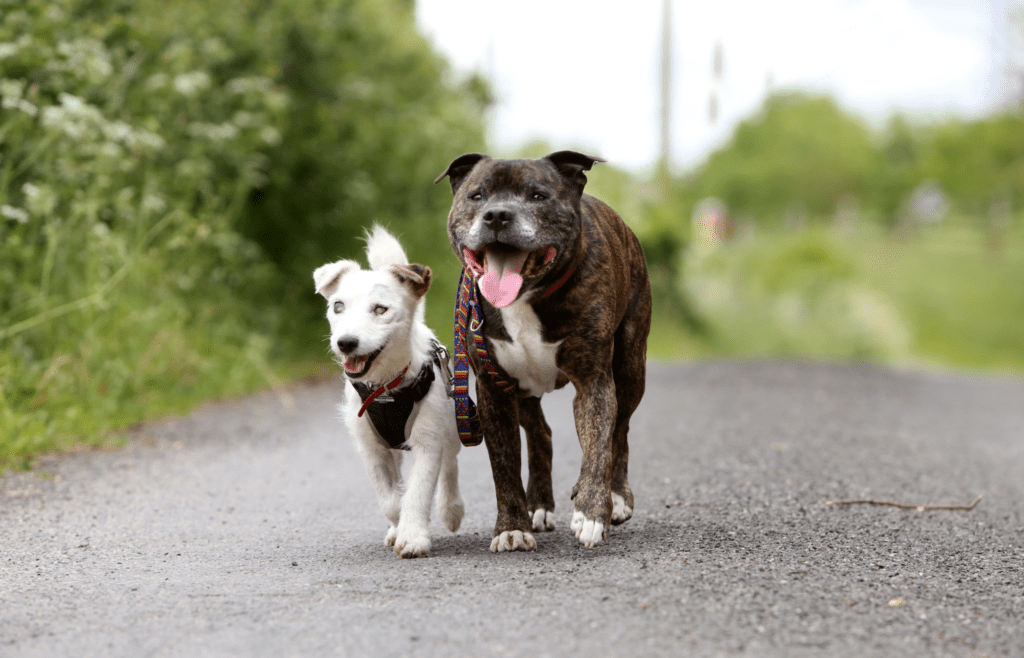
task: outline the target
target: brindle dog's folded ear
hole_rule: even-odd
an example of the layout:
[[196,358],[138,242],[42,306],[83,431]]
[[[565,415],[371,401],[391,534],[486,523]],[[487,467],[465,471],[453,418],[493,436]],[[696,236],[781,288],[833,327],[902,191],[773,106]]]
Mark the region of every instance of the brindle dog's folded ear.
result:
[[465,178],[479,161],[486,159],[491,159],[487,155],[479,153],[468,153],[460,156],[451,162],[447,170],[435,179],[434,184],[437,184],[447,176],[450,180],[453,194],[454,194]]
[[428,266],[417,264],[412,264],[408,265],[392,265],[389,270],[402,284],[408,287],[415,297],[420,298],[424,296],[429,288],[432,278],[432,272]]
[[565,179],[577,185],[581,192],[587,181],[584,171],[590,170],[595,163],[606,162],[603,159],[568,150],[551,153],[542,159],[551,162]]

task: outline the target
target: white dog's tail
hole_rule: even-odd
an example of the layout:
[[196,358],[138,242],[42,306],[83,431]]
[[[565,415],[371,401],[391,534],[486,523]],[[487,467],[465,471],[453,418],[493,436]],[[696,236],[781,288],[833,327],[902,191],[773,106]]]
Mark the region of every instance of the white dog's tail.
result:
[[367,243],[366,253],[369,265],[372,270],[383,270],[393,265],[408,265],[409,261],[402,247],[396,238],[380,225],[375,224],[366,239]]

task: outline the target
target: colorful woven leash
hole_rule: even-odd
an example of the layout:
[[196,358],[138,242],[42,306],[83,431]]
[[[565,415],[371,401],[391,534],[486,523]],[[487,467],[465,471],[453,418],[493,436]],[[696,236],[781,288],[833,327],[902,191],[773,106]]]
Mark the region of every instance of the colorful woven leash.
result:
[[468,290],[467,275],[464,269],[460,279],[455,306],[454,329],[454,373],[453,396],[456,407],[456,423],[461,442],[467,447],[479,445],[482,440],[479,418],[476,407],[468,392],[468,373],[470,368],[466,337],[470,312],[470,294]]
[[479,445],[482,440],[479,418],[475,404],[468,394],[468,376],[470,365],[467,336],[472,331],[476,352],[484,371],[488,373],[498,388],[502,389],[506,394],[513,394],[516,390],[516,386],[507,380],[499,371],[490,357],[481,330],[483,322],[482,312],[476,297],[476,284],[464,269],[460,281],[455,307],[454,330],[454,397],[456,404],[456,419],[460,439],[465,446]]
[[[509,395],[516,393],[516,386],[507,380],[496,367],[488,352],[482,331],[483,317],[476,295],[477,285],[464,268],[460,278],[455,307],[454,330],[454,373],[453,394],[456,404],[456,419],[460,439],[465,446],[479,445],[482,440],[479,418],[476,407],[468,392],[468,377],[470,362],[466,335],[472,331],[476,352],[484,371],[488,373],[498,388]],[[575,268],[571,268],[540,297],[545,299],[559,289],[574,274]]]

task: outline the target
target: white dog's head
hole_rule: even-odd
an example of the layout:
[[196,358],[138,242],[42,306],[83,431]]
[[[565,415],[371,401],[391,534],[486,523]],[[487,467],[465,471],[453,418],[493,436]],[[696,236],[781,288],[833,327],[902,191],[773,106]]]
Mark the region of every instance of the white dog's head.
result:
[[367,239],[367,256],[371,270],[362,270],[356,261],[342,260],[319,267],[313,274],[316,292],[327,299],[327,316],[331,329],[331,349],[338,358],[349,379],[378,382],[396,375],[409,363],[411,330],[415,323],[423,323],[423,298],[431,282],[431,270],[424,265],[410,264],[399,242],[383,228],[376,225]]

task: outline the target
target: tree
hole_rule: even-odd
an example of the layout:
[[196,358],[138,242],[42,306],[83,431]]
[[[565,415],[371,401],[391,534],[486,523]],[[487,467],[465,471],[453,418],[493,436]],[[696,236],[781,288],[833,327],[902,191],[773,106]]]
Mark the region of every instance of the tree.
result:
[[866,126],[858,119],[844,112],[828,97],[786,93],[770,97],[758,115],[741,123],[727,146],[713,154],[696,174],[696,187],[702,195],[722,198],[733,212],[758,218],[777,217],[795,204],[814,214],[831,213],[840,199],[849,194],[860,195],[867,191],[870,174],[875,163],[875,151]]

